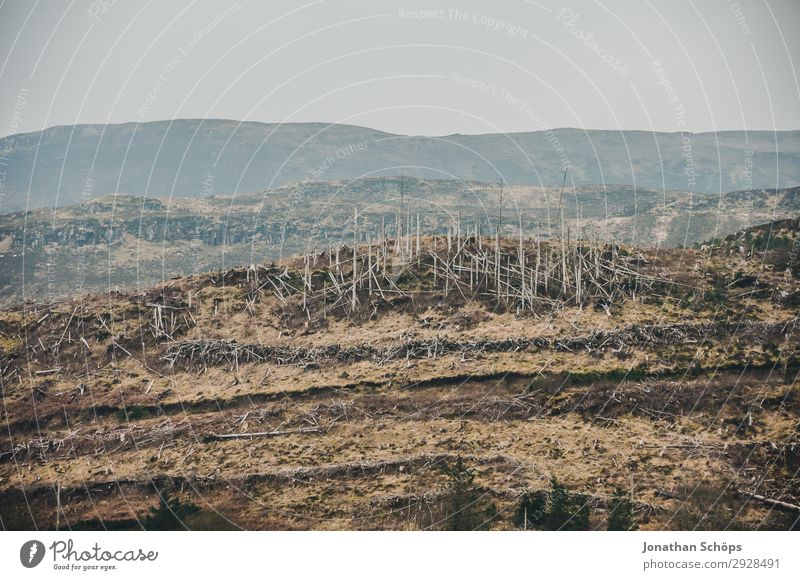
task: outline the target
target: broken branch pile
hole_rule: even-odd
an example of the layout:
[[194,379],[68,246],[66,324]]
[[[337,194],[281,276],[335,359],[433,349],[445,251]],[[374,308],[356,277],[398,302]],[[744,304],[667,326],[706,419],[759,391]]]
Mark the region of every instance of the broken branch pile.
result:
[[545,337],[527,337],[492,340],[457,341],[439,337],[411,340],[384,347],[367,344],[344,346],[334,344],[311,348],[239,343],[233,340],[194,340],[178,342],[170,346],[163,359],[173,365],[178,364],[188,368],[206,365],[237,365],[245,363],[263,363],[305,366],[321,363],[350,364],[361,361],[380,363],[394,360],[434,358],[452,354],[476,356],[492,353],[532,351],[548,349],[560,352],[619,350],[634,347],[657,347],[707,341],[717,342],[723,337],[735,337],[739,342],[746,341],[758,343],[779,339],[796,331],[797,318],[777,323],[747,322],[720,322],[693,324],[635,325],[612,331],[599,330],[588,335],[553,339]]

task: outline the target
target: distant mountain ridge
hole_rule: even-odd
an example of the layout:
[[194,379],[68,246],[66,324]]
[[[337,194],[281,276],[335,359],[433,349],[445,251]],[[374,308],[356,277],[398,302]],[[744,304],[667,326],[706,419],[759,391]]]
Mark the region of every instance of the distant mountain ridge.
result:
[[197,197],[212,194],[261,191],[294,182],[320,181],[403,174],[413,177],[495,181],[501,178],[511,185],[560,185],[566,163],[571,181],[578,185],[606,183],[633,184],[645,188],[716,193],[740,189],[800,186],[800,131],[731,131],[693,134],[567,129],[521,133],[428,137],[395,135],[363,127],[320,123],[267,124],[256,122],[190,119],[127,124],[62,126],[4,137],[0,213],[29,208],[69,205],[114,192],[162,197]]

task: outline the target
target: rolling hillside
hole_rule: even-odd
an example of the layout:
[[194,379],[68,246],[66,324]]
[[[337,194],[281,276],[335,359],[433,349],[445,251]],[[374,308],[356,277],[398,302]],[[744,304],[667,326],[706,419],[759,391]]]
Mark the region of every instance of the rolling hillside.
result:
[[0,521],[5,529],[164,529],[157,508],[162,493],[191,529],[606,529],[609,513],[625,505],[626,524],[644,529],[788,529],[796,524],[800,500],[797,379],[800,366],[797,316],[800,292],[800,223],[796,218],[746,231],[696,249],[652,250],[588,241],[532,241],[460,234],[430,238],[389,238],[287,258],[282,262],[180,278],[143,290],[0,310],[0,380],[5,398],[0,418],[8,428],[0,438]]
[[395,234],[398,226],[415,231],[418,219],[421,235],[446,234],[448,228],[470,231],[477,227],[489,235],[502,222],[503,236],[518,236],[521,227],[525,239],[548,239],[560,235],[562,206],[565,236],[650,247],[686,247],[760,223],[800,215],[800,189],[739,191],[718,195],[653,190],[621,185],[567,187],[562,198],[560,187],[503,186],[502,197],[498,183],[394,177],[292,184],[253,194],[207,196],[201,199],[141,197],[124,195],[99,197],[78,205],[0,215],[0,305],[11,305],[26,299],[45,302],[83,293],[144,288],[172,277],[274,260],[296,253],[352,240],[354,208],[359,210],[359,241],[379,238],[383,229]]
[[502,178],[512,185],[560,185],[566,164],[576,185],[601,184],[634,184],[643,189],[690,190],[712,194],[738,189],[800,186],[800,132],[738,131],[692,134],[564,129],[526,133],[426,137],[394,135],[356,126],[316,124],[269,124],[211,119],[101,125],[56,126],[40,132],[14,135],[4,138],[1,212],[75,204],[113,192],[156,197],[196,197],[213,193],[256,192],[293,182],[353,179],[369,176],[406,174],[412,177],[490,181]]

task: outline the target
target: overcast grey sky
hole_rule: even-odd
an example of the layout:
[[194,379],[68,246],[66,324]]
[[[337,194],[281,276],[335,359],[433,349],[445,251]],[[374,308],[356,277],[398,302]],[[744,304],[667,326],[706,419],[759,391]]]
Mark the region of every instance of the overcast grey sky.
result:
[[357,124],[396,133],[432,135],[540,130],[557,127],[691,131],[742,129],[800,129],[800,85],[798,81],[800,2],[795,0],[753,1],[702,0],[506,1],[484,2],[297,1],[202,0],[179,2],[116,0],[79,0],[59,2],[7,0],[0,7],[0,134],[33,131],[55,125],[82,123],[112,123],[180,118],[223,118],[270,122],[318,121]]

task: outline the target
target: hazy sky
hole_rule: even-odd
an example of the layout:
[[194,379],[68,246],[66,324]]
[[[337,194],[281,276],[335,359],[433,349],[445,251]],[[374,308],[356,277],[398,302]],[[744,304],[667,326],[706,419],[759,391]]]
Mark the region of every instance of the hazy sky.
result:
[[556,127],[657,130],[800,129],[800,85],[798,81],[800,2],[793,0],[758,1],[694,0],[628,0],[537,2],[524,0],[439,2],[339,1],[186,1],[80,0],[56,2],[7,0],[0,5],[0,135],[65,124],[121,122],[203,117],[275,122],[316,121],[358,124],[397,133],[434,135],[539,130]]

